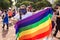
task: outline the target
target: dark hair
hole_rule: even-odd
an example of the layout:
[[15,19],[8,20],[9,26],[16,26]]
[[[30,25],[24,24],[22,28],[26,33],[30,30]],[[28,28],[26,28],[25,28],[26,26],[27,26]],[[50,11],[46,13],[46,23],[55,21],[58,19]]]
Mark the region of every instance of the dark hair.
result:
[[55,8],[54,10],[53,8],[53,12],[56,12]]
[[60,6],[60,3],[57,3],[56,6]]
[[7,13],[7,10],[5,10],[5,13]]
[[15,10],[16,9],[12,10],[15,11]]
[[58,9],[57,5],[56,7],[55,5],[54,9]]

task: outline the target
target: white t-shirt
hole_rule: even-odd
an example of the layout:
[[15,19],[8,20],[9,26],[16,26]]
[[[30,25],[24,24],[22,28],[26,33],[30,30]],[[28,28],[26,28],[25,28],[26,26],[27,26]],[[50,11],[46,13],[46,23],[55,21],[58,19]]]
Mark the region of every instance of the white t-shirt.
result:
[[22,19],[24,19],[30,16],[32,16],[33,13],[32,12],[28,12],[24,15],[22,15]]
[[32,16],[32,12],[28,12],[24,15],[22,15],[22,19],[20,19],[20,17],[19,13],[14,16],[14,18],[18,20],[22,20],[30,16]]
[[15,15],[14,18],[18,20],[20,19],[20,17],[19,13]]

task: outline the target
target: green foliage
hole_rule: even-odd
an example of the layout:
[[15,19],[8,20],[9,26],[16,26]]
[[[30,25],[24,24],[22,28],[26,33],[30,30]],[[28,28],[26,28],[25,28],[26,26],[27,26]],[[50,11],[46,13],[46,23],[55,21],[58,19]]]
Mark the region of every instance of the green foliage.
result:
[[60,3],[60,0],[56,0],[55,4]]
[[17,3],[16,6],[19,7],[22,5],[26,5],[27,6],[31,4],[32,5],[34,5],[34,3],[30,1],[24,1],[20,3]]
[[0,9],[8,9],[8,7],[12,6],[10,5],[10,1],[8,0],[0,0]]
[[33,2],[27,1],[24,1],[20,4],[23,5],[23,4],[27,6],[31,4],[33,4]]
[[18,0],[17,4],[16,5],[17,7],[21,7],[19,6],[23,4],[27,6],[31,4],[35,9],[39,9],[49,6],[53,6],[50,4],[51,3],[46,0]]

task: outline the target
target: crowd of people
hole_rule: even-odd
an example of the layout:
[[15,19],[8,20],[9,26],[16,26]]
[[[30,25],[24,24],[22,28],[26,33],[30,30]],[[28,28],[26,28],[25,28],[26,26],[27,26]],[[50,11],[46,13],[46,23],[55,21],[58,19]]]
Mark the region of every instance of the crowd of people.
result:
[[[17,11],[16,9],[12,10],[12,8],[10,8],[7,10],[3,10],[1,11],[0,9],[0,17],[1,15],[3,22],[3,27],[2,25],[3,30],[6,24],[7,28],[8,31],[9,28],[9,23],[13,23],[9,21],[13,20],[14,24],[15,23],[20,20],[22,20],[34,14],[40,10],[36,11],[35,9],[32,9],[34,8],[30,5],[26,7],[25,5],[21,5],[19,9]],[[60,4],[57,4],[53,9],[53,14],[52,21],[52,25],[53,27],[52,28],[56,27],[54,28],[56,29],[54,34],[53,35],[55,38],[57,34],[57,33],[60,29]]]
[[36,9],[33,9],[31,5],[30,5],[26,7],[25,5],[21,5],[20,8],[16,9],[8,8],[10,9],[4,10],[0,10],[0,15],[3,21],[3,27],[2,25],[3,30],[6,24],[7,27],[7,31],[9,28],[9,24],[11,24],[15,23],[20,20],[22,20],[34,14],[35,10]]

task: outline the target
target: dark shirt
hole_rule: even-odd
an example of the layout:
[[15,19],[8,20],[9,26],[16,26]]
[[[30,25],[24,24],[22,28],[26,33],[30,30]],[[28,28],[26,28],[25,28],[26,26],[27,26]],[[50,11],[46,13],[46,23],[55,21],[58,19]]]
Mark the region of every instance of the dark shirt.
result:
[[[60,18],[58,17],[57,16],[57,20],[56,20],[59,25],[60,23]],[[59,15],[59,12],[56,14]]]
[[23,14],[26,14],[27,10],[26,12],[26,9],[20,9],[19,12]]
[[20,14],[20,19],[22,19],[22,15],[21,17],[22,13],[23,15],[26,14],[27,10],[26,12],[26,9],[20,9],[19,12]]
[[[57,26],[57,27],[60,31],[60,18],[58,16],[56,20]],[[59,12],[56,14],[59,15]]]

